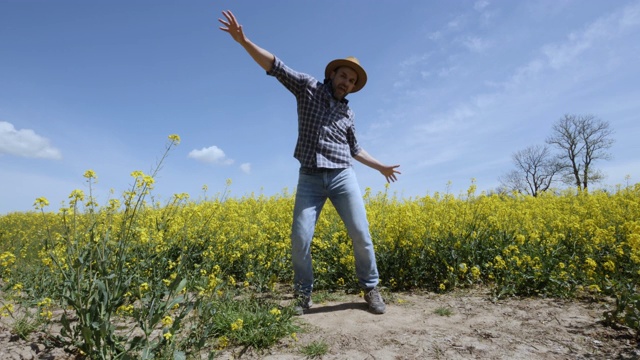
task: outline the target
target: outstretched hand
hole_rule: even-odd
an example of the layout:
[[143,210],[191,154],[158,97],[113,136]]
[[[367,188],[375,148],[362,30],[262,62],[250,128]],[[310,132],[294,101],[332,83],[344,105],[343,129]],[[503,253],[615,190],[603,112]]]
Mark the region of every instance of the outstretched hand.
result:
[[401,174],[401,172],[395,169],[401,165],[394,165],[392,166],[386,166],[382,167],[379,171],[384,175],[388,183],[397,181],[396,173],[397,174]]
[[225,26],[218,27],[219,29],[226,32],[230,34],[235,41],[241,44],[247,41],[243,31],[242,25],[240,25],[235,17],[231,11],[227,10],[222,12],[222,13],[226,19],[226,21],[222,19],[218,19],[219,22]]

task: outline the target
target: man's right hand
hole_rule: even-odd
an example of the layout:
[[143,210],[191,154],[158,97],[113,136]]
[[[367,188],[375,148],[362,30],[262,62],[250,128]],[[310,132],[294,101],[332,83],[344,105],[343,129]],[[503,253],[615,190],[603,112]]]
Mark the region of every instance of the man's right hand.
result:
[[244,34],[242,26],[240,25],[231,11],[227,10],[222,12],[226,20],[218,19],[220,23],[224,25],[219,29],[230,34],[234,40],[240,44],[250,55],[255,60],[258,65],[268,72],[271,70],[275,59],[274,55],[250,41]]
[[235,17],[229,9],[228,11],[223,11],[222,14],[226,17],[226,21],[222,19],[218,19],[219,22],[225,26],[220,26],[220,30],[224,31],[230,34],[234,40],[241,44],[246,44],[247,39],[243,32],[242,25],[240,25]]

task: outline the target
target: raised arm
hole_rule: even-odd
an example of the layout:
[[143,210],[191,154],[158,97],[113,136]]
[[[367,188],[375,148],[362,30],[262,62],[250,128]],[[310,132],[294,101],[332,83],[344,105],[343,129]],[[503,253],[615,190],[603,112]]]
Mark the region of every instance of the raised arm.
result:
[[271,70],[275,59],[273,54],[251,42],[246,36],[243,31],[243,27],[239,23],[231,11],[223,11],[222,13],[227,20],[219,19],[217,20],[224,25],[220,27],[220,30],[224,31],[230,34],[235,41],[239,43],[262,68],[267,72]]
[[396,174],[401,174],[401,172],[395,169],[401,165],[395,165],[389,166],[381,163],[362,148],[354,158],[358,161],[365,165],[377,170],[386,178],[387,182],[395,182],[397,179]]

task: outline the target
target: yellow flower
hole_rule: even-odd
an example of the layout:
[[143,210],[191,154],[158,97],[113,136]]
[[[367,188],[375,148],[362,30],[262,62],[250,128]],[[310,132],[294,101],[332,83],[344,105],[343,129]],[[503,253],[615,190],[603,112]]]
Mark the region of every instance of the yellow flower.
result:
[[270,313],[275,316],[281,315],[281,311],[277,308],[274,308],[270,310]]
[[82,201],[84,200],[85,195],[83,191],[78,189],[76,189],[72,191],[68,197],[70,200],[71,198],[71,202]]
[[592,292],[593,293],[597,293],[601,292],[601,290],[598,285],[594,284],[588,286],[588,291]]
[[494,259],[495,263],[494,268],[499,269],[507,269],[507,267],[506,263],[502,257],[498,255]]
[[169,326],[173,324],[173,319],[169,316],[165,316],[162,320],[162,324],[165,326]]
[[96,173],[92,170],[87,170],[84,174],[83,176],[88,179],[97,179]]
[[293,340],[297,342],[298,340],[297,334],[296,332],[292,332],[291,335],[290,335]]
[[16,283],[12,288],[13,290],[18,291],[19,291],[23,289],[23,285],[20,283]]
[[35,209],[38,210],[42,209],[47,206],[49,205],[49,201],[44,197],[39,197],[35,200],[34,205]]
[[163,336],[166,341],[170,341],[170,340],[172,337],[173,336],[171,332],[167,332],[163,334]]
[[590,258],[587,258],[585,261],[585,267],[587,267],[587,269],[594,270],[597,268],[597,264],[596,261]]
[[0,309],[0,317],[4,317],[8,316],[14,312],[14,305],[12,304],[4,304]]
[[46,297],[41,301],[36,304],[40,307],[48,306],[52,303],[52,299]]
[[480,269],[476,266],[473,266],[471,269],[471,273],[474,279],[476,279],[476,280],[480,278],[481,273]]
[[439,286],[440,291],[441,289],[443,292],[446,288],[445,284],[441,283]]
[[175,134],[172,134],[168,136],[169,140],[170,140],[177,145],[178,144],[180,143],[181,139],[179,135]]
[[122,305],[117,308],[116,313],[121,315],[124,314],[129,314],[129,315],[133,313],[134,308],[135,307],[131,304],[127,305]]
[[466,273],[468,269],[466,263],[463,263],[459,264],[459,271],[463,274],[465,274]]
[[242,319],[238,319],[233,323],[231,325],[231,331],[237,331],[242,329],[243,325],[243,321]]
[[218,350],[226,348],[229,344],[229,339],[225,336],[220,336],[222,337],[218,338],[218,347],[216,348],[220,349]]
[[603,267],[606,271],[613,272],[615,271],[615,264],[613,261],[609,260],[604,263],[603,262]]
[[15,255],[14,254],[7,251],[3,252],[5,253],[0,254],[0,266],[4,267],[8,267],[14,263],[16,259]]
[[144,282],[146,283],[142,283],[139,287],[139,291],[142,293],[148,291],[150,288],[148,284],[148,283]]

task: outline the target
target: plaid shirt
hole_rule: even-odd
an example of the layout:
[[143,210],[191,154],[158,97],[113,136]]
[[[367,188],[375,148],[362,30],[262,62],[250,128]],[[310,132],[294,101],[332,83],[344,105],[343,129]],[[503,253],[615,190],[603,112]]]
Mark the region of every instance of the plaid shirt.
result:
[[332,88],[329,82],[323,84],[309,75],[292,70],[276,57],[272,69],[267,74],[275,77],[297,98],[298,124],[298,138],[294,153],[294,157],[299,160],[302,167],[317,168],[347,168],[351,166],[351,159],[361,151],[355,136],[354,114],[350,108],[346,99],[339,101],[332,97]]

